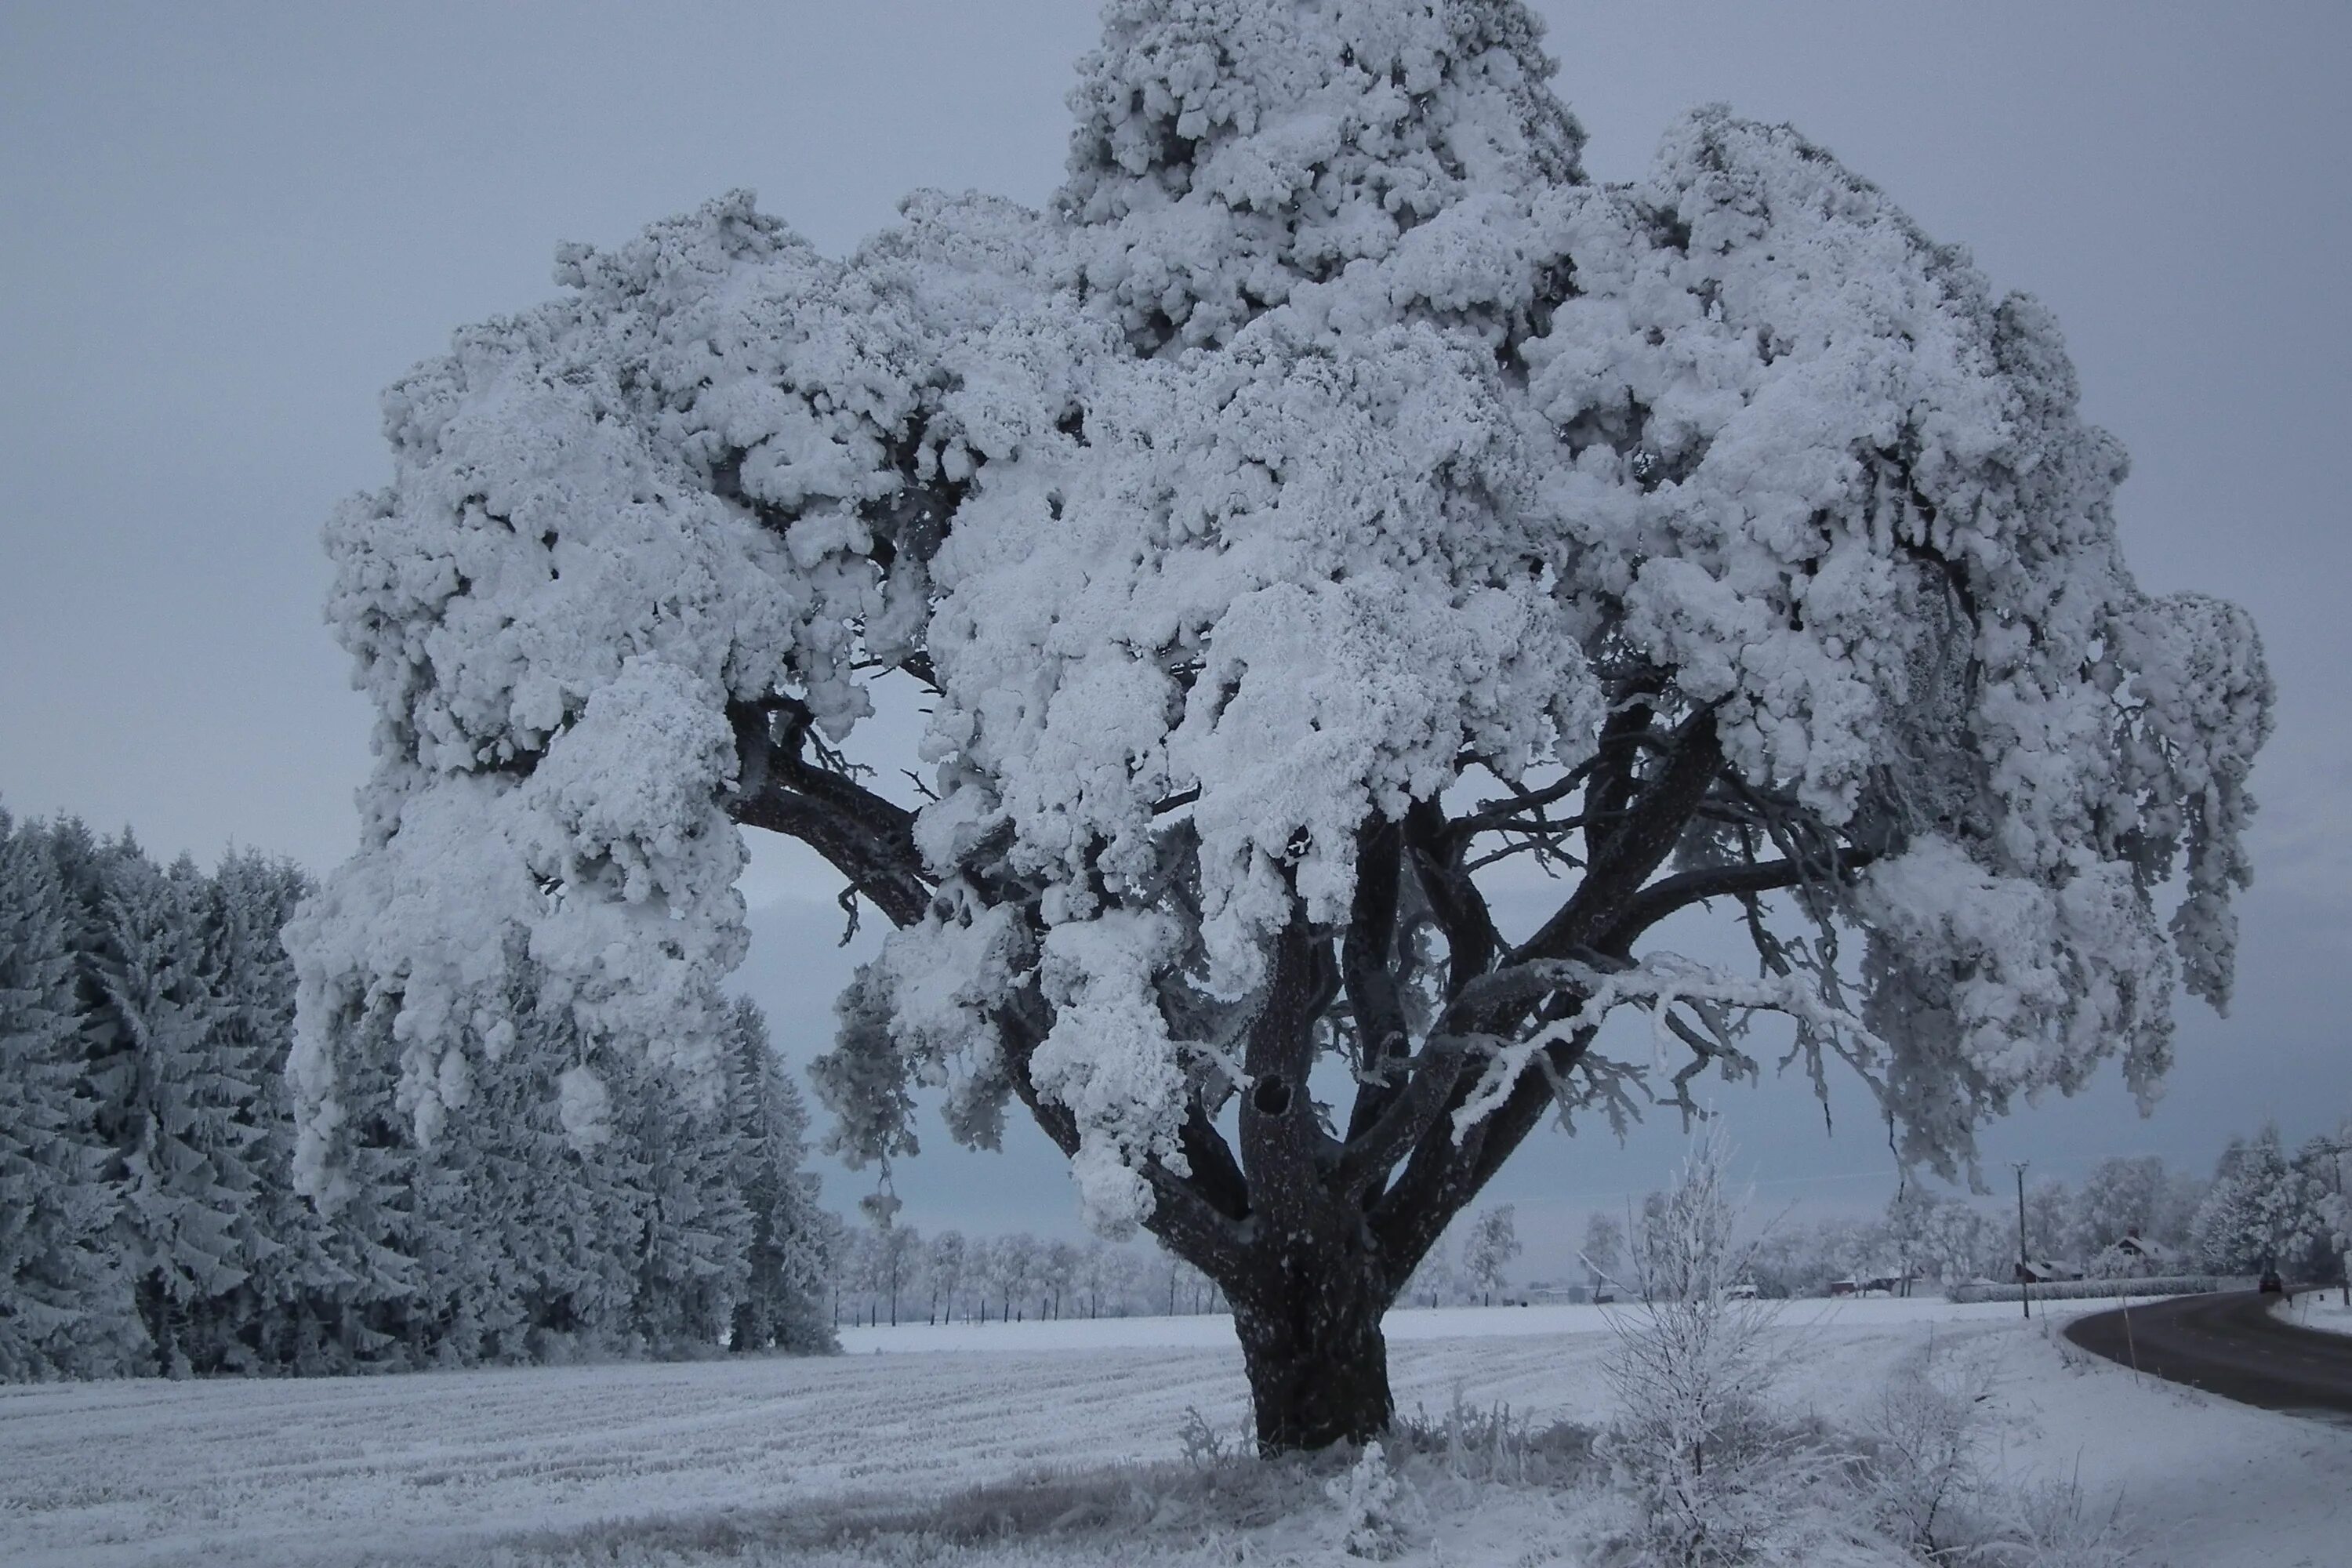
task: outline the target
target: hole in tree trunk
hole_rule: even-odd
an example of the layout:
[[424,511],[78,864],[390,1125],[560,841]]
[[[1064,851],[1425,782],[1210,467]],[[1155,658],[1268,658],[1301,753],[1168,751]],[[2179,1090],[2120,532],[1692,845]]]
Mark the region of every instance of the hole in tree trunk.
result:
[[1289,1087],[1280,1076],[1267,1076],[1260,1080],[1252,1093],[1252,1104],[1259,1113],[1270,1117],[1278,1117],[1286,1113],[1291,1103],[1292,1094]]

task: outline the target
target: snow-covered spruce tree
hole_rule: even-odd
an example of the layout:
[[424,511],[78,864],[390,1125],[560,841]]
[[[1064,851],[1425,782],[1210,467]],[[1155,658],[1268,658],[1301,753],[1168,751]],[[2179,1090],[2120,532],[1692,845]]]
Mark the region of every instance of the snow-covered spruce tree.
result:
[[237,1293],[278,1246],[265,1232],[259,1129],[250,1114],[262,1066],[250,1041],[240,1037],[215,984],[205,916],[206,881],[189,860],[161,870],[142,854],[126,851],[108,862],[101,974],[108,1016],[127,1047],[113,1058],[100,1085],[100,1121],[114,1128],[113,1167],[121,1198],[116,1242],[134,1278],[135,1299],[161,1369],[174,1374],[230,1370],[250,1363],[236,1334],[249,1300]]
[[748,1295],[754,1226],[751,1210],[736,1181],[741,1165],[734,1141],[737,1121],[725,1104],[702,1109],[686,1100],[673,1084],[633,1062],[631,1091],[619,1099],[617,1125],[643,1162],[648,1203],[635,1257],[636,1277],[631,1320],[638,1335],[655,1351],[671,1353],[718,1347],[731,1335],[734,1304]]
[[[522,1259],[528,1338],[521,1353],[535,1361],[555,1361],[644,1348],[634,1311],[654,1205],[652,1163],[638,1138],[639,1120],[614,1102],[611,1083],[634,1080],[631,1067],[585,1037],[567,1008],[542,1005],[538,975],[529,959],[516,956],[507,1014],[490,1027],[510,1021],[517,1026],[499,1070],[499,1091],[510,1110],[501,1116],[497,1100],[450,1110],[452,1138],[498,1119],[514,1127],[508,1189],[525,1200],[520,1205],[484,1204],[477,1214],[501,1226],[502,1238],[490,1245]],[[438,1162],[429,1144],[419,1159],[429,1169]],[[433,1204],[419,1202],[428,1224]]]
[[331,1216],[330,1254],[352,1281],[332,1302],[334,1352],[339,1369],[397,1367],[408,1362],[417,1337],[411,1325],[427,1307],[423,1287],[417,1204],[417,1160],[412,1123],[400,1109],[393,1039],[394,1005],[382,1000],[359,1011],[350,1023],[347,1041],[351,1053],[338,1082],[331,1125],[321,1133],[317,1107],[302,1132],[331,1139],[334,1155],[331,1183],[312,1193],[321,1212]]
[[[2248,617],[2212,598],[2143,595],[2123,564],[2112,508],[2124,454],[2082,419],[2057,327],[1796,132],[1706,110],[1672,129],[1645,179],[1591,184],[1531,16],[1515,0],[1115,0],[1080,74],[1066,183],[1049,209],[927,193],[848,260],[827,259],[737,194],[610,251],[563,247],[557,301],[469,330],[387,395],[394,479],[335,516],[331,615],[380,721],[362,847],[298,922],[306,1181],[330,1187],[347,1027],[372,1000],[393,1003],[404,1092],[423,1121],[475,1016],[497,1012],[509,931],[592,1038],[649,1041],[660,1068],[716,1093],[727,1030],[716,980],[744,954],[738,824],[802,839],[898,930],[852,989],[821,1089],[857,1149],[904,1151],[910,1083],[942,1085],[954,1133],[990,1145],[1014,1101],[1066,1152],[1095,1225],[1152,1229],[1231,1299],[1265,1444],[1305,1447],[1377,1432],[1391,1414],[1380,1316],[1439,1235],[1549,1111],[1629,1091],[1638,1073],[1593,1051],[1610,1010],[1645,1007],[1693,1075],[1754,1071],[1736,1026],[1757,1009],[1791,1014],[1807,1070],[1843,1061],[1874,1089],[1912,1158],[1965,1167],[1973,1124],[2026,1093],[2077,1088],[2109,1057],[2146,1095],[2168,1062],[2176,982],[2219,1005],[2229,993],[2249,764],[2267,729],[2270,686]],[[1744,923],[1761,976],[1718,974],[1654,949],[1662,921],[1703,905]],[[893,798],[865,719],[893,690],[927,709],[925,799]],[[1528,929],[1497,924],[1490,879],[1522,865],[1559,873],[1556,904]],[[2186,860],[2168,947],[2155,889]],[[1318,1062],[1345,1070],[1340,1104],[1308,1091]]]
[[[754,1002],[738,997],[729,1015],[730,1100],[736,1129],[731,1147],[736,1164],[735,1186],[751,1215],[745,1288],[734,1306],[730,1343],[738,1352],[774,1348],[801,1352],[830,1352],[837,1348],[824,1300],[831,1264],[825,1251],[829,1231],[819,1205],[819,1179],[806,1168],[808,1117],[798,1085],[773,1051],[764,1016]],[[950,1231],[960,1258],[962,1238]]]
[[225,1307],[234,1328],[224,1352],[231,1368],[313,1373],[349,1370],[353,1360],[339,1341],[341,1303],[361,1288],[362,1279],[341,1258],[332,1226],[291,1184],[294,1124],[291,1088],[283,1072],[293,1037],[294,977],[279,933],[311,884],[299,867],[247,850],[226,855],[200,890],[198,916],[204,934],[205,969],[213,1001],[215,1054],[245,1064],[253,1087],[238,1115],[253,1130],[245,1162],[256,1177],[256,1223],[268,1243]]
[[72,910],[39,826],[18,826],[0,809],[0,1381],[117,1374],[132,1369],[147,1342],[132,1310],[129,1279],[108,1242],[118,1200],[104,1177],[109,1153],[92,1131],[92,1107],[81,1084],[82,1054],[72,951],[67,939]]

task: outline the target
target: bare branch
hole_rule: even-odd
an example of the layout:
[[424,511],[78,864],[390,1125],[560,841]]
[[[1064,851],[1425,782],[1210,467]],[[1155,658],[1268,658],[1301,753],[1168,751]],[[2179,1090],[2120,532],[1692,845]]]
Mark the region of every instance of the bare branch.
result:
[[[1622,953],[1644,931],[1677,910],[1718,897],[1747,897],[1797,886],[1807,873],[1799,862],[1782,859],[1768,862],[1701,868],[1672,875],[1646,887],[1632,900],[1622,917],[1596,945],[1604,951]],[[1865,851],[1850,851],[1841,858],[1844,868],[1860,868],[1873,858]]]

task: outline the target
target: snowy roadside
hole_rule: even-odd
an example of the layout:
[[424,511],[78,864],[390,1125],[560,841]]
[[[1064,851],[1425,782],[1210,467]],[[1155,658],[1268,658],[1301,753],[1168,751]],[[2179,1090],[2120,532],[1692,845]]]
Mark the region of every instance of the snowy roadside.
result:
[[[1231,1440],[1246,1420],[1239,1358],[1232,1345],[1180,1342],[1230,1328],[1223,1319],[1122,1320],[1160,1326],[1158,1343],[1083,1346],[1076,1323],[1023,1325],[1034,1345],[903,1356],[854,1352],[838,1358],[524,1370],[300,1382],[129,1383],[0,1389],[0,1561],[30,1568],[112,1568],[128,1564],[561,1562],[564,1549],[625,1527],[651,1554],[611,1560],[685,1565],[719,1560],[711,1540],[875,1499],[908,1507],[1041,1473],[1078,1477],[1178,1461],[1188,1409]],[[2229,1405],[2092,1359],[2053,1340],[2049,1324],[1932,1301],[1871,1300],[1781,1329],[1783,1404],[1843,1426],[1866,1418],[1890,1371],[1928,1340],[1988,1367],[2003,1472],[2075,1479],[2100,1505],[2119,1497],[2152,1564],[2261,1563],[2269,1568],[2341,1563],[2340,1499],[2352,1494],[2352,1432]],[[1538,1422],[1601,1423],[1611,1412],[1600,1369],[1613,1338],[1594,1309],[1496,1309],[1470,1315],[1492,1330],[1445,1333],[1446,1314],[1396,1314],[1391,1367],[1403,1412],[1506,1404]],[[1593,1523],[1528,1497],[1508,1516],[1521,1541],[1589,1541]],[[1102,1561],[1108,1540],[1093,1542],[937,1560],[978,1564]],[[1581,1313],[1580,1326],[1512,1332],[1499,1326],[1534,1313]],[[1454,1561],[1479,1562],[1469,1510]],[[753,1552],[737,1563],[818,1561]],[[1582,1560],[1564,1543],[1548,1561]]]
[[2343,1305],[2340,1292],[2333,1289],[2313,1289],[2299,1294],[2274,1310],[2283,1321],[2316,1331],[2352,1335],[2352,1308]]

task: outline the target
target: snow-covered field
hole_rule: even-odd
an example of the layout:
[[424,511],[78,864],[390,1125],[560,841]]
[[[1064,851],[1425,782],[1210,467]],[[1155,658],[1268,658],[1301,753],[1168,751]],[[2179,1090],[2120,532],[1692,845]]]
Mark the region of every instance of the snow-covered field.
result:
[[[1239,1357],[1222,1318],[853,1330],[842,1358],[522,1370],[305,1382],[122,1383],[0,1389],[0,1561],[17,1568],[64,1564],[634,1562],[803,1563],[842,1558],[759,1550],[776,1532],[860,1504],[918,1504],[1044,1472],[1076,1478],[1175,1461],[1188,1408],[1233,1435],[1246,1419]],[[2343,1564],[2343,1500],[2352,1496],[2352,1430],[2231,1405],[2091,1361],[1998,1306],[1874,1300],[1797,1314],[1782,1331],[1784,1401],[1835,1422],[1860,1416],[1890,1369],[1929,1336],[1991,1368],[2003,1470],[2075,1478],[2103,1506],[2119,1494],[2145,1564]],[[1402,1410],[1506,1403],[1539,1421],[1602,1422],[1610,1412],[1599,1367],[1612,1342],[1602,1309],[1500,1308],[1391,1315],[1391,1365]],[[1448,1562],[1579,1562],[1572,1521],[1532,1500],[1528,1517],[1488,1518],[1486,1535],[1457,1536]],[[1106,1536],[1018,1562],[1132,1561]],[[1000,1563],[1016,1559],[944,1547],[889,1562]]]
[[[1220,1314],[1190,1316],[930,1325],[917,1323],[842,1330],[844,1351],[852,1353],[1161,1347],[1233,1348],[1230,1321]],[[1588,1305],[1549,1305],[1526,1307],[1412,1309],[1391,1311],[1383,1324],[1391,1346],[1431,1341],[1605,1333],[1622,1308]],[[2019,1319],[2016,1302],[1956,1305],[1937,1296],[1903,1300],[1875,1298],[1792,1303],[1782,1320],[1792,1328],[1815,1323],[1851,1329],[1907,1323]]]

